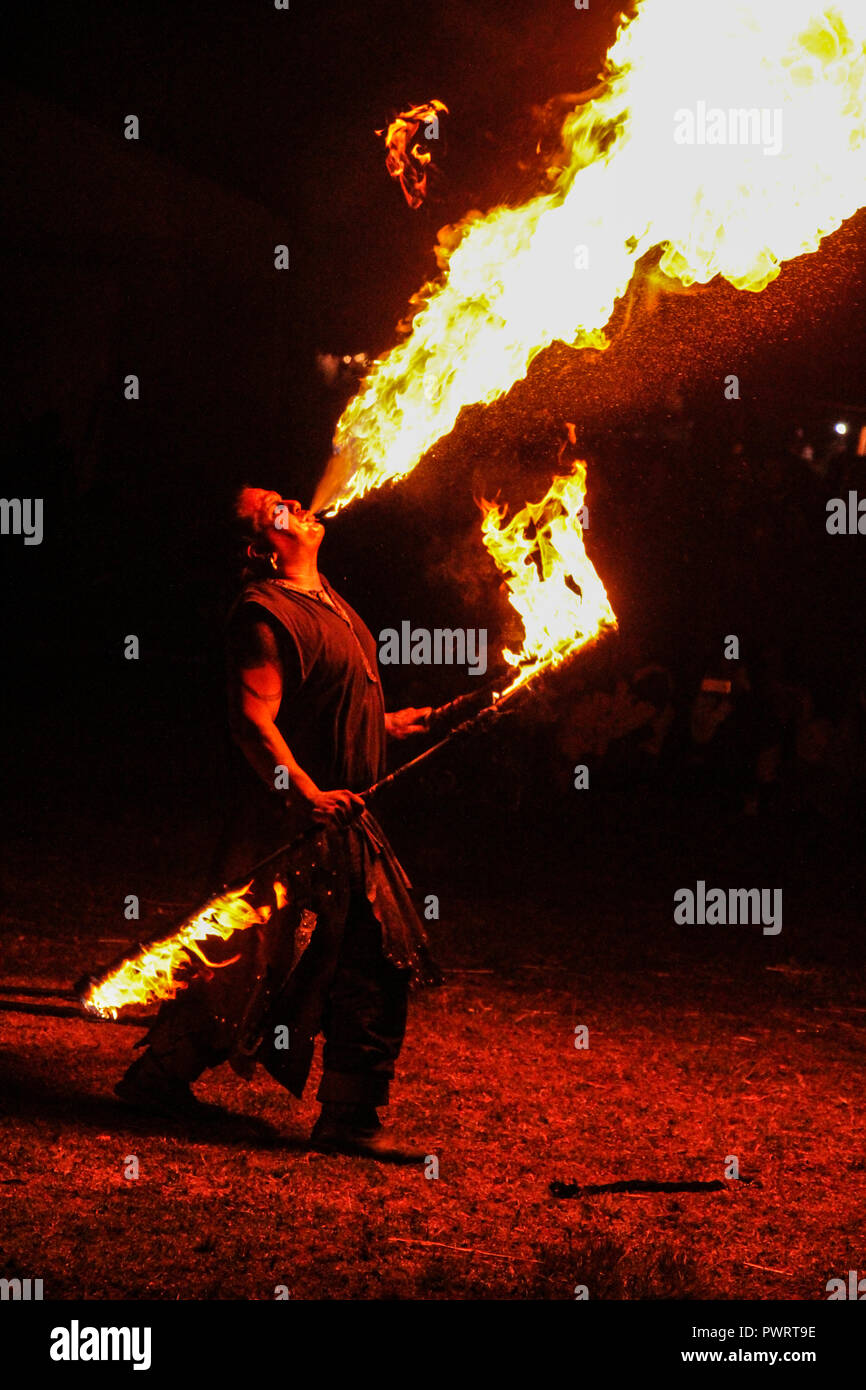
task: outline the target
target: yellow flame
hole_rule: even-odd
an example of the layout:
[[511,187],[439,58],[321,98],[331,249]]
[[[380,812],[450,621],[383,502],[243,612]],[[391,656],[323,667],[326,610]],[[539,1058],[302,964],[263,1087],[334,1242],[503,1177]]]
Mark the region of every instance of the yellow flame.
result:
[[866,202],[866,5],[863,0],[754,0],[751,4],[713,0],[642,0],[633,19],[622,24],[607,59],[604,91],[568,116],[563,129],[563,158],[552,190],[520,207],[469,214],[457,228],[444,229],[437,252],[442,277],[413,296],[417,311],[407,338],[377,362],[336,426],[333,461],[312,505],[335,512],[372,489],[407,475],[437,440],[451,431],[463,406],[496,399],[523,377],[536,354],[556,340],[579,346],[606,346],[604,331],[642,256],[656,247],[663,272],[687,285],[721,276],[738,288],[759,291],[775,278],[783,261],[816,249],[822,238]]
[[[267,904],[257,908],[245,899],[252,886],[252,881],[244,887],[218,896],[171,936],[144,947],[101,980],[95,982],[81,999],[86,1010],[105,1018],[115,1018],[119,1010],[131,1006],[172,999],[178,991],[187,987],[187,981],[177,978],[177,970],[194,963],[194,956],[211,969],[222,968],[238,959],[212,964],[200,949],[200,943],[213,938],[225,940],[236,931],[249,929],[267,922],[273,909]],[[278,908],[284,905],[287,896],[284,884],[278,879],[273,886]]]
[[616,627],[616,619],[603,586],[585,550],[581,522],[585,499],[586,465],[578,459],[570,474],[557,476],[539,504],[529,503],[506,523],[506,507],[482,501],[482,541],[505,577],[511,603],[523,621],[525,636],[520,652],[503,651],[507,664],[520,668],[505,694],[532,678],[542,666],[554,665],[593,640],[605,628]]

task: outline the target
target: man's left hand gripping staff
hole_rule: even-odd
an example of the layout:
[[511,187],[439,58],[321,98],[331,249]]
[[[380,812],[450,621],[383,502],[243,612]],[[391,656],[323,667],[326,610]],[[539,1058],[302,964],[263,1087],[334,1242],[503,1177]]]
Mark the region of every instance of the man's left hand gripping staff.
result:
[[385,715],[386,732],[389,736],[398,739],[405,738],[415,734],[427,732],[430,726],[430,719],[433,712],[432,707],[419,708],[409,707]]

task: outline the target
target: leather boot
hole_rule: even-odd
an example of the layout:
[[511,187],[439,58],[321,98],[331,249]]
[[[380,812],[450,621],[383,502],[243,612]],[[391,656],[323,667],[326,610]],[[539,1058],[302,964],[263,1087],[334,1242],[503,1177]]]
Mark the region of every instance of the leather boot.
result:
[[114,1088],[115,1094],[127,1104],[148,1112],[182,1118],[203,1118],[213,1114],[216,1108],[204,1104],[196,1099],[188,1082],[171,1075],[159,1062],[148,1048],[134,1061]]
[[322,1110],[311,1134],[311,1146],[316,1152],[364,1157],[397,1164],[424,1164],[429,1152],[392,1137],[383,1127],[374,1107],[326,1102],[322,1106]]

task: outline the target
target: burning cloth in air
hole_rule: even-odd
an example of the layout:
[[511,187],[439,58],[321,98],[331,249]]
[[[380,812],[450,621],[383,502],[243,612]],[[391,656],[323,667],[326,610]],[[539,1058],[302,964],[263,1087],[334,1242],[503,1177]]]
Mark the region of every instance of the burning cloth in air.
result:
[[[295,1095],[303,1094],[317,1032],[326,1032],[325,1069],[331,1064],[330,1090],[340,1091],[340,1075],[369,1069],[383,1080],[370,1081],[369,1098],[375,1104],[398,1053],[405,1024],[405,988],[409,980],[431,985],[440,979],[409,892],[410,884],[376,819],[367,809],[346,828],[319,828],[259,874],[247,896],[253,904],[272,908],[267,921],[209,949],[209,958],[219,969],[201,972],[176,999],[164,1005],[144,1041],[173,1074],[192,1080],[206,1068],[227,1059],[240,1074],[250,1074],[256,1058]],[[298,762],[320,787],[361,791],[381,777],[385,769],[384,705],[373,637],[356,613],[323,581],[332,604],[271,579],[247,585],[229,616],[229,679],[242,663],[252,623],[267,621],[277,641],[283,675],[283,695],[276,722]],[[245,762],[238,769],[236,795],[221,869],[227,880],[309,827],[290,813]]]

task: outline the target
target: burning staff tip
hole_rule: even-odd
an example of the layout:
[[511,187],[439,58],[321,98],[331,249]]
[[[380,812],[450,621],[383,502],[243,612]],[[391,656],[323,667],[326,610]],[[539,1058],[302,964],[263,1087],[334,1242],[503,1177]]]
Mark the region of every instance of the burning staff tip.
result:
[[106,1020],[116,1017],[116,1011],[103,1005],[99,1002],[98,991],[100,980],[98,976],[92,973],[88,973],[76,981],[72,991],[80,1007],[85,1014],[91,1017]]

